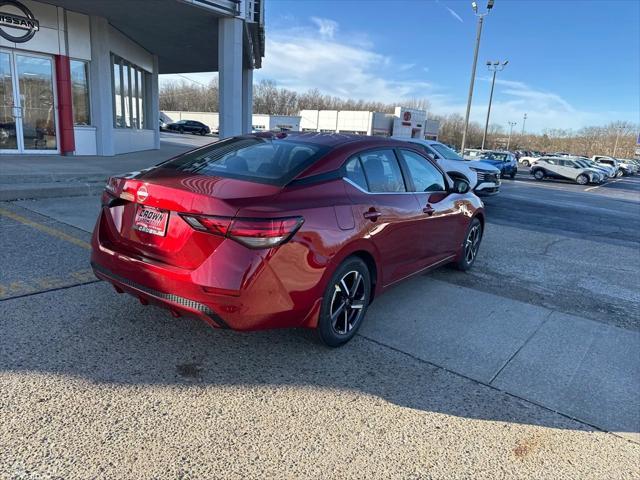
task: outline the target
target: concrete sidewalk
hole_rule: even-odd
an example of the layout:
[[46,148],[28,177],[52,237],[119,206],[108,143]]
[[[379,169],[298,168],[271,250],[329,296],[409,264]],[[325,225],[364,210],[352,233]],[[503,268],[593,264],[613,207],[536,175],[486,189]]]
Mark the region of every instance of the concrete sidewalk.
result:
[[542,406],[603,430],[614,433],[640,443],[640,333],[563,313],[421,276],[397,286],[393,293],[382,296],[371,307],[359,334],[366,338]]
[[107,178],[111,175],[144,169],[157,164],[179,154],[202,145],[215,141],[217,137],[201,137],[163,133],[161,137],[161,149],[125,154],[111,157],[89,156],[33,155],[0,155],[0,201],[61,197],[96,194],[101,191]]

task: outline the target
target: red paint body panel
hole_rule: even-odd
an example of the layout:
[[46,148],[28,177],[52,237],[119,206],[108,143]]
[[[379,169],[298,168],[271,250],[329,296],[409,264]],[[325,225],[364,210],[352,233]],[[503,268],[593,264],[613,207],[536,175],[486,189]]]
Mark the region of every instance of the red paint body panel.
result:
[[[404,193],[379,195],[364,192],[343,178],[336,177],[316,182],[291,184],[283,187],[227,178],[185,174],[159,166],[149,172],[115,180],[112,193],[104,193],[102,209],[92,238],[92,263],[97,276],[146,301],[156,302],[177,313],[199,316],[209,324],[241,330],[288,327],[315,327],[324,293],[331,275],[344,259],[354,253],[373,260],[376,296],[400,280],[444,261],[452,260],[459,252],[466,229],[472,217],[483,214],[482,202],[472,194],[442,194]],[[269,249],[251,249],[232,239],[193,229],[179,214],[187,213],[256,219],[291,217],[303,217],[304,223],[286,243]],[[338,169],[353,154],[372,147],[407,146],[403,143],[378,138],[317,135],[318,141],[332,141],[332,149],[297,178],[304,178]],[[139,203],[170,212],[166,237],[132,229],[136,207]],[[363,216],[373,206],[383,214],[374,221]],[[135,196],[143,185],[149,195],[141,201]],[[428,202],[435,211],[431,216],[424,213],[423,208]]]
[[56,73],[56,82],[59,120],[59,126],[60,149],[61,153],[72,153],[75,149],[72,97],[72,87],[70,67],[70,60],[68,56],[60,55],[55,55]]

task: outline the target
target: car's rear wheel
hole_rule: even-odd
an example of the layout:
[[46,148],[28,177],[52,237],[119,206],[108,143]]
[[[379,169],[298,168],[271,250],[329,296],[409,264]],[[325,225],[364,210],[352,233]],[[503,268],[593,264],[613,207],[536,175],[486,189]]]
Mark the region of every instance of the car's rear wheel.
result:
[[205,129],[201,129],[199,133],[200,133],[201,136],[205,136],[207,132],[206,131]]
[[330,347],[338,347],[349,341],[356,333],[362,322],[371,298],[371,286],[370,273],[364,261],[357,257],[350,257],[334,273],[329,282],[323,298],[318,325],[318,330],[321,340]]
[[468,228],[462,245],[458,260],[454,265],[458,270],[465,271],[470,269],[475,262],[482,238],[483,233],[482,224],[478,218],[474,218]]
[[178,129],[178,133],[180,134],[184,134],[184,129],[185,128],[181,127]]
[[512,170],[511,174],[510,172],[510,177],[511,179],[515,179],[517,172],[517,170]]
[[624,174],[625,173],[621,170],[618,170],[616,173],[616,177],[619,178],[623,176]]
[[587,185],[589,181],[589,177],[588,176],[584,174],[580,174],[576,179],[576,182],[580,185]]
[[530,165],[530,164],[528,160],[524,160],[521,162],[524,167],[529,167]]
[[544,172],[541,170],[536,170],[534,173],[534,178],[537,180],[543,180],[545,176]]

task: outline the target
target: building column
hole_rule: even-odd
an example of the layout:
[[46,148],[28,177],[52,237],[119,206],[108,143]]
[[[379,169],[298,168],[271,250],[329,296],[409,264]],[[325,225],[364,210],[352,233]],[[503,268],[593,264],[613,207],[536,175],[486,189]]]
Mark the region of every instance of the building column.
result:
[[90,16],[91,43],[90,86],[91,124],[96,127],[96,151],[99,156],[115,156],[113,129],[114,130],[113,106],[112,75],[111,55],[109,45],[109,25],[105,18],[94,16]]
[[220,118],[219,135],[220,139],[243,134],[243,84],[243,20],[236,18],[219,18],[218,23],[219,34],[218,43],[219,96],[219,110]]
[[154,149],[160,149],[160,137],[159,122],[160,116],[159,93],[159,68],[158,55],[153,55],[153,71],[150,76],[150,86],[149,93],[147,97],[150,107],[148,111],[149,116],[147,117],[149,120],[145,128],[154,130]]
[[241,133],[246,134],[251,133],[252,129],[253,99],[253,69],[243,69],[242,76],[242,125],[243,129]]

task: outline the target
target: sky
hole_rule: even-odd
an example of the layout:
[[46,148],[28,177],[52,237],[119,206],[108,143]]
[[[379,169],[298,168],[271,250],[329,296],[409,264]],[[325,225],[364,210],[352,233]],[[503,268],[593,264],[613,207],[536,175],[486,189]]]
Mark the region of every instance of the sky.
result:
[[[254,80],[271,79],[279,86],[299,91],[317,88],[326,94],[392,103],[411,98],[427,98],[436,114],[465,113],[477,24],[470,1],[448,0],[266,0],[266,53],[262,69],[254,71]],[[486,60],[510,60],[504,71],[498,72],[490,121],[508,128],[507,121],[517,122],[516,130],[522,129],[523,114],[527,112],[526,131],[538,132],[550,128],[576,129],[621,120],[640,123],[640,0],[496,0],[493,10],[485,17],[470,119],[483,123],[486,115],[491,78],[486,66]],[[186,74],[196,82],[207,82],[211,74]],[[483,12],[487,0],[481,0],[477,3]]]

